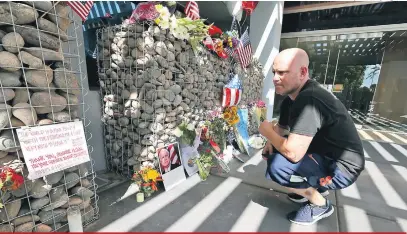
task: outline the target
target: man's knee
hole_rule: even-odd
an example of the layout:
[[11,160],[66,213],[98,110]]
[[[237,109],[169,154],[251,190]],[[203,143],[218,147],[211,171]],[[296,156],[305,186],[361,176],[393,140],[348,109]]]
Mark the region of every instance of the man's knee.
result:
[[287,186],[291,183],[290,180],[291,176],[295,173],[291,164],[293,164],[291,162],[287,160],[284,156],[278,153],[275,153],[270,159],[269,157],[268,167],[268,171],[269,175],[273,181],[283,186]]

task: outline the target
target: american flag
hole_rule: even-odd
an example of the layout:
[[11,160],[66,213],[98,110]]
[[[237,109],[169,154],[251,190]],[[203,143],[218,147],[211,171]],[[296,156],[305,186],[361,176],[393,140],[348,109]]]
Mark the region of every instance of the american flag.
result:
[[198,5],[195,1],[190,1],[186,4],[185,8],[185,12],[186,16],[193,20],[199,19],[200,17]]
[[[226,46],[225,51],[229,56],[234,58],[235,59],[236,59],[236,55],[235,51],[236,52],[234,48],[227,47]],[[234,15],[233,18],[230,31],[235,31],[239,32],[237,19],[236,19]]]
[[252,51],[248,30],[247,28],[246,30],[241,37],[240,40],[239,44],[237,48],[237,53],[240,63],[243,68],[247,67],[250,63],[252,58]]
[[228,82],[230,83],[226,84],[223,90],[223,98],[222,105],[223,107],[236,106],[240,102],[243,90],[242,89],[242,84],[237,74]]
[[74,12],[75,12],[81,17],[82,21],[85,21],[93,5],[93,1],[68,1],[67,3],[71,8]]
[[180,159],[175,148],[173,144],[172,144],[168,146],[168,151],[170,152],[170,156],[171,164],[176,164],[174,165],[180,164]]

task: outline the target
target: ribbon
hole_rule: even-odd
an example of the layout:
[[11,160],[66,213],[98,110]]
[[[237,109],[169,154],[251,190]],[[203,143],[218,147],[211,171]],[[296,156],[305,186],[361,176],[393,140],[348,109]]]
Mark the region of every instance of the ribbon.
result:
[[220,147],[211,139],[210,138],[209,142],[212,147],[216,152],[216,153],[220,153]]

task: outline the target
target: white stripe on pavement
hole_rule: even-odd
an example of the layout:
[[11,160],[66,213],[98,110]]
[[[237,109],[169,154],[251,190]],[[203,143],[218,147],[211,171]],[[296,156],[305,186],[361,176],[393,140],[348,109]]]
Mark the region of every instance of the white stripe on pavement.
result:
[[368,153],[364,150],[364,157],[367,158],[371,158]]
[[389,133],[390,135],[404,143],[407,144],[407,139],[404,138],[397,134],[393,133]]
[[381,156],[388,161],[395,162],[399,162],[396,158],[387,151],[377,142],[369,142],[376,150],[377,151],[378,151]]
[[352,185],[344,189],[340,190],[342,195],[348,197],[356,199],[361,200],[361,197],[357,187],[356,183],[353,183]]
[[377,166],[377,165],[372,162],[366,160],[365,165],[366,170],[369,174],[377,188],[380,192],[383,198],[389,206],[396,208],[401,209],[407,210],[407,206],[403,199],[402,199],[396,191],[391,185]]
[[260,205],[259,204],[252,201],[251,200],[232,228],[229,232],[257,232],[266,214],[267,214],[268,208]]
[[348,232],[373,232],[368,216],[364,210],[359,208],[347,205],[343,205],[344,212],[344,216],[346,220],[347,233]]
[[364,139],[362,140],[374,140],[370,135],[363,130],[358,130],[358,132]]
[[403,232],[407,232],[407,220],[405,219],[400,218],[396,218],[397,221],[400,226],[400,227]]
[[198,174],[195,174],[182,183],[178,185],[176,189],[173,189],[160,194],[149,201],[145,203],[139,207],[107,225],[103,228],[97,232],[128,232],[135,227],[149,218],[153,216],[156,212],[160,210],[175,200],[183,194],[188,191],[200,182],[201,180]]
[[374,134],[378,136],[381,140],[388,142],[394,142],[386,136],[382,134],[383,133],[377,131],[373,131]]
[[301,225],[293,223],[292,223],[290,227],[290,231],[288,232],[310,232],[314,233],[317,232],[317,223],[316,223],[312,225]]
[[215,210],[235,189],[241,182],[241,179],[230,177],[224,181],[214,190],[203,199],[184,215],[168,228],[165,232],[193,232],[212,214]]
[[407,150],[403,147],[401,145],[395,144],[391,144],[392,146],[402,154],[403,154],[403,156],[407,157]]
[[262,151],[260,151],[258,152],[247,161],[240,167],[236,170],[239,172],[244,173],[245,171],[244,172],[244,167],[249,166],[247,165],[252,165],[257,166],[260,162],[264,160],[261,155]]
[[398,172],[403,179],[407,182],[407,168],[399,165],[392,165],[394,169]]

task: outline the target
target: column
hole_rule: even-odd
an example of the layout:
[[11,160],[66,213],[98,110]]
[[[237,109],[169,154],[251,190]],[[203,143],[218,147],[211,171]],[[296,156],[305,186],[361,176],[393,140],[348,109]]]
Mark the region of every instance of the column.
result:
[[275,89],[272,80],[273,79],[272,66],[274,60],[279,51],[283,14],[283,9],[284,1],[260,1],[250,18],[250,38],[255,58],[259,59],[260,63],[264,66],[264,71],[265,78],[262,93],[262,100],[266,103],[267,109],[267,119],[272,121],[274,103]]

